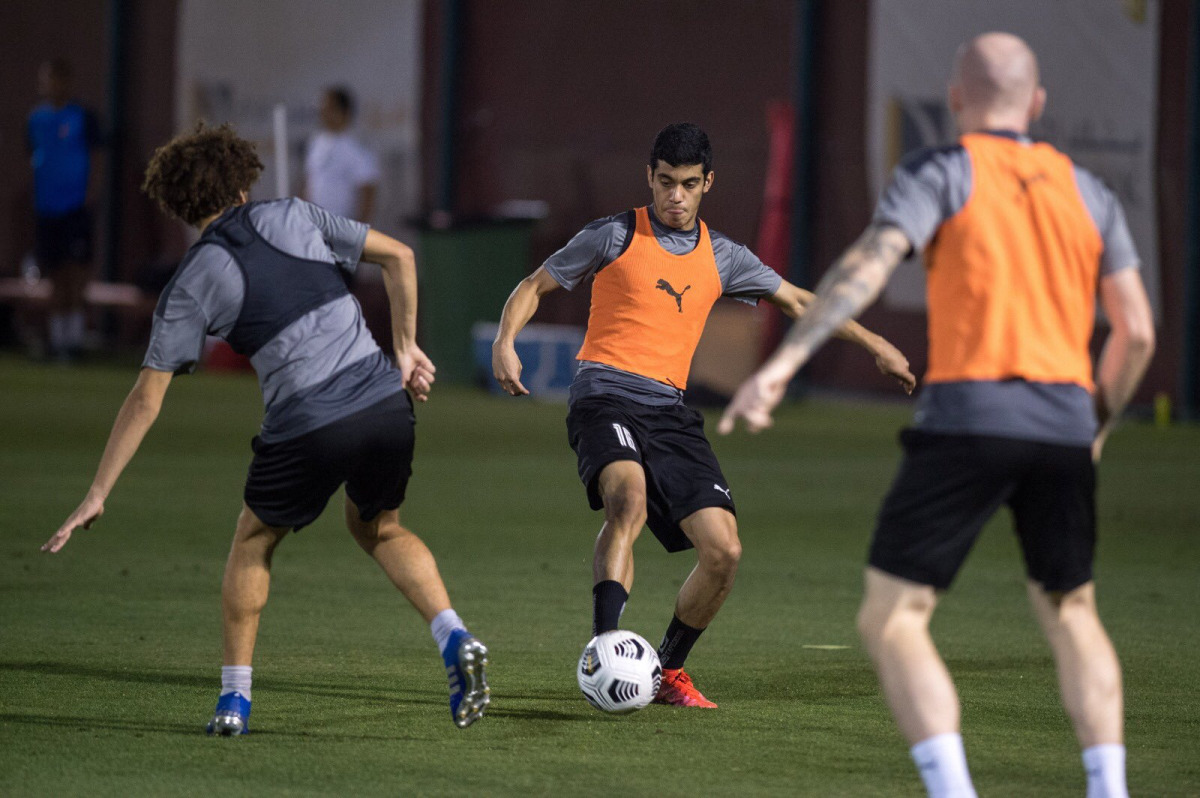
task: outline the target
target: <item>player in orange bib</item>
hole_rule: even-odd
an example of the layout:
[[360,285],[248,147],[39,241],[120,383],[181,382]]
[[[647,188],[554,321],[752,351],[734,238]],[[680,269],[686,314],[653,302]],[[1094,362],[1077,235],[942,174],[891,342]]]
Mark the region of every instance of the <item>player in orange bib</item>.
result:
[[[513,340],[537,310],[540,297],[557,288],[573,289],[587,279],[593,280],[589,323],[569,401],[568,436],[593,510],[604,509],[605,521],[594,546],[593,635],[617,629],[633,580],[632,545],[646,524],[669,552],[696,548],[698,563],[679,591],[674,614],[659,649],[664,675],[657,702],[680,706],[716,707],[697,690],[682,667],[688,654],[731,590],[741,551],[730,488],[704,434],[702,416],[683,402],[690,364],[712,305],[723,295],[754,303],[763,297],[797,319],[813,295],[781,279],[745,247],[708,228],[697,216],[701,198],[713,187],[712,154],[707,135],[693,123],[679,123],[664,128],[655,139],[646,173],[654,204],[593,222],[519,285],[506,303],[493,350],[494,377],[512,396],[527,394]],[[840,333],[870,351],[882,371],[895,377],[911,392],[915,382],[904,356],[890,344],[851,321]]]
[[[1056,658],[1062,698],[1083,749],[1088,798],[1126,798],[1121,672],[1115,653],[1097,614],[1091,570],[1095,543],[1095,461],[1113,424],[1137,387],[1154,349],[1154,323],[1138,269],[1139,263],[1119,202],[1099,180],[1052,147],[1029,139],[1027,129],[1045,106],[1035,55],[1022,40],[1009,34],[990,32],[960,47],[949,89],[949,104],[962,135],[955,145],[918,151],[899,164],[876,209],[873,223],[821,281],[814,304],[772,358],[740,388],[719,427],[727,433],[741,417],[752,431],[766,427],[789,379],[826,337],[869,304],[907,253],[924,250],[927,274],[929,365],[912,427],[901,434],[905,458],[881,509],[870,552],[859,628],[886,697],[932,798],[975,796],[960,735],[958,694],[927,630],[940,592],[948,589],[986,521],[1004,504],[1010,508],[1025,560],[1029,599]],[[1097,292],[1112,328],[1093,377],[1090,350]]]

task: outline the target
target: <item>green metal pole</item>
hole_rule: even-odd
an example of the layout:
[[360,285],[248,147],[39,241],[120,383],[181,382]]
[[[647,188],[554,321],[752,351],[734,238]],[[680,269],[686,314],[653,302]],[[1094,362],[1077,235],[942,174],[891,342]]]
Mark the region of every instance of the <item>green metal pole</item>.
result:
[[1184,335],[1181,380],[1181,411],[1185,418],[1194,419],[1200,417],[1200,2],[1193,1],[1190,5],[1189,79],[1188,108],[1188,160],[1186,232],[1186,243],[1184,267],[1185,294]]
[[815,140],[815,73],[819,0],[796,0],[795,6],[793,50],[795,54],[793,96],[795,119],[793,138],[794,155],[793,174],[793,194],[789,274],[790,281],[797,285],[808,286],[811,275],[810,267],[813,196],[815,187],[813,176],[813,152]]
[[[811,287],[812,213],[815,189],[813,158],[816,138],[815,85],[820,0],[796,0],[794,8],[793,37],[793,93],[794,115],[793,146],[793,199],[791,207],[789,281],[796,285]],[[793,395],[803,393],[807,380],[803,369],[788,388]]]

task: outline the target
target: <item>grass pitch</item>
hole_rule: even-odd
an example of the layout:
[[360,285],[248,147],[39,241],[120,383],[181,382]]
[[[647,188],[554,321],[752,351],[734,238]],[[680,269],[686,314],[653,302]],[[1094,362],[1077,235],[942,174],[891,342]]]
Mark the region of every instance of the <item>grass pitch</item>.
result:
[[[36,550],[75,506],[89,483],[113,417],[135,376],[134,369],[39,367],[0,358],[0,530],[0,793],[7,795],[348,794],[920,795],[920,783],[853,632],[863,558],[875,510],[899,459],[894,432],[908,420],[908,408],[811,402],[784,408],[771,435],[715,440],[738,506],[745,553],[735,592],[688,662],[699,687],[722,706],[713,713],[654,707],[627,717],[607,717],[589,707],[574,685],[574,663],[590,631],[590,549],[600,518],[588,510],[565,437],[564,408],[441,388],[419,416],[415,473],[401,517],[433,548],[458,611],[491,649],[494,704],[484,721],[460,731],[449,721],[443,672],[427,628],[340,526],[340,497],[319,521],[280,546],[256,655],[252,736],[210,740],[201,733],[218,692],[220,656],[219,584],[261,407],[253,378],[202,375],[175,381],[158,423],[108,501],[106,516],[55,557]],[[1097,569],[1101,610],[1125,667],[1130,786],[1142,795],[1200,795],[1200,428],[1160,430],[1131,422],[1111,440],[1100,476],[1100,543]],[[934,630],[962,695],[966,743],[977,788],[983,795],[1080,795],[1084,782],[1076,744],[1058,701],[1051,659],[1026,607],[1019,553],[1005,517],[991,524],[935,619]],[[674,593],[692,565],[691,554],[667,556],[647,531],[637,545],[637,581],[622,624],[656,642],[670,618]]]

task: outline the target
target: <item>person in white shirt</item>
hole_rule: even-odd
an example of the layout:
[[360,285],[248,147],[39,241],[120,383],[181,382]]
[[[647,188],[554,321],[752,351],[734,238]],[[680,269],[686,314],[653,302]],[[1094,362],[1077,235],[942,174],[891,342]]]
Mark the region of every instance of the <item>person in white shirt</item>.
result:
[[359,141],[350,129],[355,110],[353,96],[346,87],[330,87],[324,91],[320,109],[321,130],[310,141],[305,159],[305,183],[302,193],[303,197],[333,214],[370,224],[381,173],[377,156]]

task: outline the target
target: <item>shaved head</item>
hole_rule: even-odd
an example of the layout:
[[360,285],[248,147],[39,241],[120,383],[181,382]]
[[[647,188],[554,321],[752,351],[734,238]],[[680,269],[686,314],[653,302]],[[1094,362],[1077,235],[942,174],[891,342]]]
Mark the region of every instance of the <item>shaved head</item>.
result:
[[1040,86],[1037,58],[1027,44],[1017,36],[1001,32],[989,32],[976,37],[963,44],[957,52],[951,77],[950,92],[952,110],[957,114],[973,118],[1012,117],[1014,123],[1020,118],[1022,130],[1040,114],[1044,96]]

